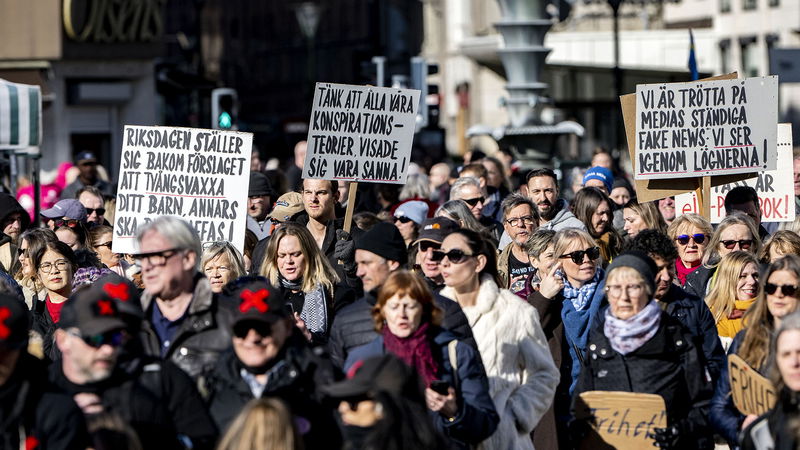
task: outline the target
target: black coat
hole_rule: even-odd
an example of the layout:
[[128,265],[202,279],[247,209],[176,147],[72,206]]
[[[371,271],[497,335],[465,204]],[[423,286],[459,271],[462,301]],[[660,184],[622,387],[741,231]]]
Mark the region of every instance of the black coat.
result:
[[780,393],[777,403],[773,409],[749,425],[741,434],[741,450],[757,450],[765,448],[770,448],[776,450],[796,450],[800,441],[797,435],[797,430],[792,430],[800,419],[800,399],[797,393],[784,388]]
[[57,359],[59,355],[58,349],[54,343],[54,333],[56,326],[46,306],[47,297],[43,300],[37,300],[32,306],[32,330],[39,334],[42,339],[43,354],[50,361]]
[[[326,333],[312,333],[312,341],[316,344],[322,344],[327,343],[333,321],[334,316],[338,311],[355,302],[355,291],[344,283],[338,283],[334,286],[333,301],[330,301],[327,292],[326,297],[327,316]],[[293,311],[299,313],[301,312],[305,302],[305,294],[301,292],[294,293],[289,289],[279,285],[278,287],[281,293],[288,303],[291,303]]]
[[[335,316],[328,343],[328,350],[333,364],[338,368],[342,368],[349,352],[354,348],[371,342],[378,336],[371,312],[377,300],[376,292],[370,292],[359,300],[343,309]],[[441,326],[455,335],[459,341],[478,349],[467,319],[458,303],[438,294],[433,294],[436,305],[444,311]]]
[[[307,434],[303,436],[306,448],[337,448],[341,440],[332,407],[324,403],[319,388],[335,381],[340,377],[320,347],[309,348],[300,336],[291,336],[285,344],[274,365],[269,369],[267,383],[261,397],[276,397],[285,402],[297,422],[307,421],[311,425]],[[255,398],[251,390],[241,375],[242,366],[232,349],[222,356],[213,371],[203,377],[203,384],[207,393],[207,404],[210,412],[219,429],[224,431],[247,403]]]
[[677,320],[662,312],[660,325],[656,334],[639,348],[624,356],[614,350],[604,332],[605,316],[600,316],[593,326],[589,336],[587,352],[573,399],[573,404],[581,392],[599,390],[657,394],[663,397],[667,409],[668,425],[674,425],[681,421],[690,431],[681,437],[678,448],[714,448],[707,422],[708,405],[712,394],[699,351],[694,345],[692,338]]
[[146,358],[135,362],[129,361],[125,369],[117,367],[108,379],[97,383],[78,385],[71,382],[64,376],[61,360],[52,364],[49,371],[51,381],[63,392],[71,396],[80,393],[92,393],[101,398],[104,411],[118,414],[137,434],[144,449],[167,449],[182,448],[179,439],[179,435],[190,439],[194,449],[212,449],[217,436],[217,431],[192,380],[181,370],[172,363]]
[[707,267],[706,265],[702,265],[691,273],[687,275],[686,282],[684,289],[686,292],[701,299],[705,299],[708,282],[715,272],[717,268],[716,263],[711,267]]
[[89,438],[83,414],[70,396],[58,392],[47,380],[47,370],[44,363],[24,351],[18,359],[12,375],[0,388],[0,450],[16,450],[29,447],[19,441],[21,437],[30,444],[38,440],[37,449],[82,449],[90,446]]
[[[726,363],[723,367],[719,378],[716,384],[710,407],[710,423],[715,429],[728,443],[731,448],[736,448],[739,443],[739,432],[745,417],[735,406],[731,394],[731,388],[727,363],[727,358]],[[737,354],[746,334],[746,330],[740,330],[733,339],[728,350],[728,355]],[[763,375],[760,371],[764,368],[755,368]]]

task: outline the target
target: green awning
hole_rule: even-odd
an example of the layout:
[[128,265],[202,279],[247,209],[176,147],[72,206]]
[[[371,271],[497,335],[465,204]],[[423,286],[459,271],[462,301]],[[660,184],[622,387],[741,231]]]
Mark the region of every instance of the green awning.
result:
[[0,79],[0,149],[17,149],[40,145],[41,137],[41,112],[42,106],[41,91],[39,86],[13,83]]

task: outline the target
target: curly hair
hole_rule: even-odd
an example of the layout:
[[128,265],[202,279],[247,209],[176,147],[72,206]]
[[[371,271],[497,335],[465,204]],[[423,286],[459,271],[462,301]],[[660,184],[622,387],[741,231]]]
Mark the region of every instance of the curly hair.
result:
[[651,230],[647,229],[640,232],[632,239],[627,243],[626,251],[640,251],[649,255],[653,255],[670,263],[674,262],[678,258],[678,253],[673,240],[663,233],[656,230]]

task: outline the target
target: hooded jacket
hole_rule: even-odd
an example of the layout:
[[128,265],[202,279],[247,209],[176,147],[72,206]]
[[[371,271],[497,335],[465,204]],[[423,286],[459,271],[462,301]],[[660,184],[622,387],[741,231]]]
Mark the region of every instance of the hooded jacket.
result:
[[[559,376],[542,329],[537,310],[509,291],[500,289],[489,275],[483,275],[475,305],[463,308],[473,332],[489,381],[490,394],[500,415],[500,423],[496,432],[477,447],[481,449],[534,449],[530,434],[552,403]],[[446,286],[440,294],[455,300],[455,289]]]
[[558,199],[556,202],[555,207],[558,211],[555,216],[551,220],[540,227],[541,228],[553,230],[557,232],[569,228],[576,228],[585,231],[587,230],[585,224],[575,217],[573,213],[569,209],[568,202],[564,199]]

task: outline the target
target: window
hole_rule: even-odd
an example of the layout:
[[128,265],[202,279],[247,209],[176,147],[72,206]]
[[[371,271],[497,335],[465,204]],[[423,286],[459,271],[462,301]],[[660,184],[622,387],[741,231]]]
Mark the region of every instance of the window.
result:
[[757,42],[755,37],[744,37],[740,39],[741,67],[743,77],[755,77],[759,76],[759,63]]
[[756,8],[757,4],[757,0],[742,0],[742,4],[743,10],[752,10]]
[[731,0],[720,0],[720,12],[723,13],[730,12],[731,10]]
[[767,64],[768,74],[773,74],[772,67],[772,60],[771,62],[772,51],[776,46],[779,40],[779,35],[775,34],[769,34],[765,36],[765,40],[767,48],[767,52],[766,57]]
[[720,61],[721,69],[720,73],[726,74],[731,72],[730,49],[730,40],[727,39],[719,42],[720,57]]
[[780,5],[780,0],[769,0],[768,2],[768,6],[773,7],[779,7]]

